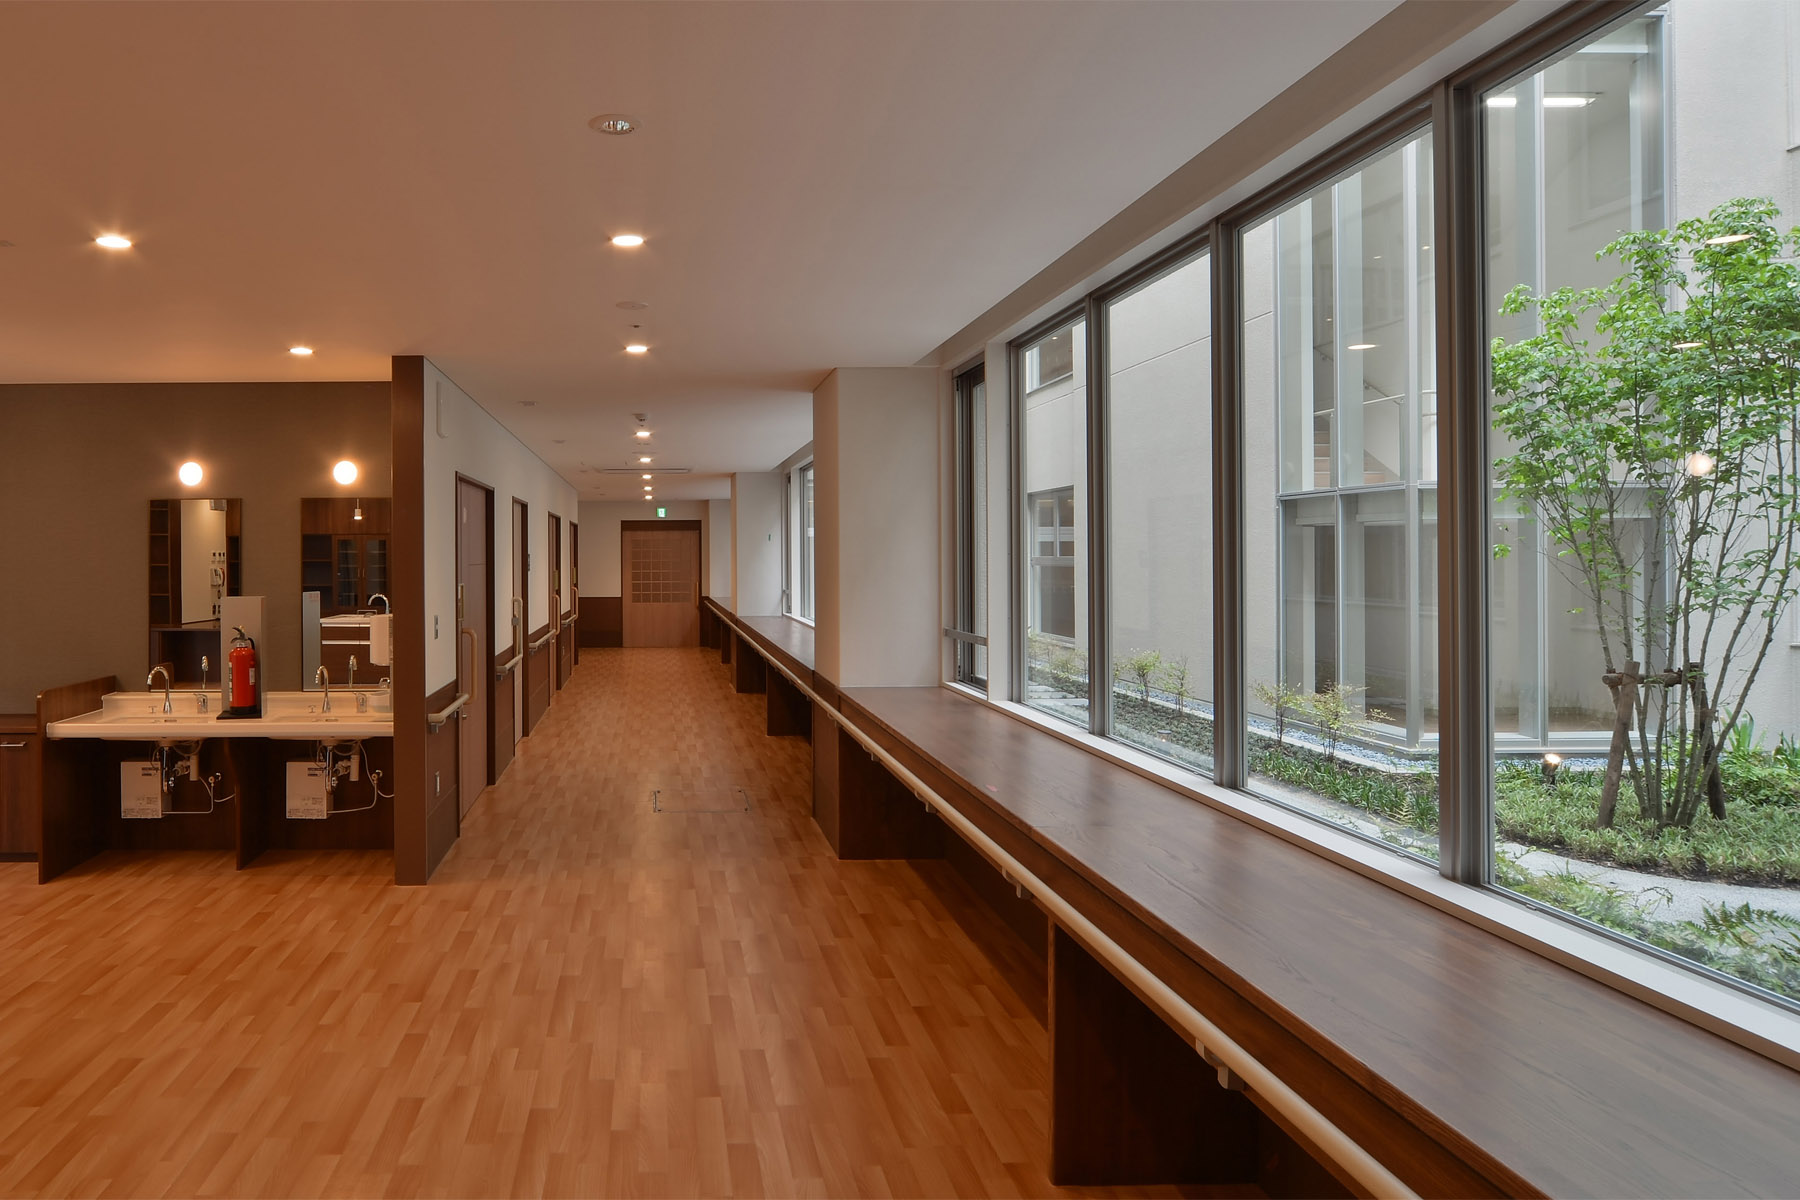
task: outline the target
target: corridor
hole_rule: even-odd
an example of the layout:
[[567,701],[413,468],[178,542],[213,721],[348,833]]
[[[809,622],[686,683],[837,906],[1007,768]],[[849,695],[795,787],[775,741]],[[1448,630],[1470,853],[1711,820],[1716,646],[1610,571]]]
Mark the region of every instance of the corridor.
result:
[[[761,696],[735,696],[716,657],[696,650],[584,650],[581,666],[506,775],[467,816],[460,840],[427,888],[394,888],[386,853],[273,853],[239,873],[222,853],[106,855],[41,888],[31,864],[0,863],[0,1098],[0,1195],[1030,1195],[1055,1193],[1046,1181],[1047,1052],[1029,960],[1001,971],[976,944],[985,918],[951,873],[899,863],[839,863],[810,817],[810,756],[805,741],[765,737]],[[655,791],[668,805],[740,811],[654,812]]]

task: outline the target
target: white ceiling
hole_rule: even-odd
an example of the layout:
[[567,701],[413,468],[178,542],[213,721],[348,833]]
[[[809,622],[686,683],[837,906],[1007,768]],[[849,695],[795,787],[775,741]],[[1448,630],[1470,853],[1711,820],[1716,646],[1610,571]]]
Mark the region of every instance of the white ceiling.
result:
[[[1394,7],[1396,0],[1222,0],[1182,3],[412,3],[0,4],[0,241],[0,382],[386,379],[391,354],[426,354],[589,498],[637,497],[642,482],[582,469],[633,464],[632,413],[649,413],[658,463],[695,471],[659,486],[658,498],[723,498],[725,471],[770,469],[810,438],[810,391],[832,366],[910,365]],[[643,129],[624,139],[590,132],[589,117],[629,112]],[[135,239],[133,250],[109,254],[91,240],[114,229]],[[621,230],[650,239],[633,252],[606,243]],[[635,320],[650,354],[623,354]],[[311,360],[285,353],[297,341],[317,347]]]

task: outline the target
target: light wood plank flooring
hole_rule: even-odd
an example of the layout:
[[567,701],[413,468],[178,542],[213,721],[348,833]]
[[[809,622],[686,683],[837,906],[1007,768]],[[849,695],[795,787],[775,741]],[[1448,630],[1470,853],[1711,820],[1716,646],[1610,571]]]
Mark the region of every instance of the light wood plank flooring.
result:
[[[592,650],[500,784],[482,798],[429,888],[396,889],[385,854],[276,854],[239,873],[224,854],[109,855],[43,888],[30,864],[0,864],[0,1193],[11,1195],[842,1196],[1055,1194],[1046,1182],[1047,1056],[1043,1025],[976,943],[954,917],[956,885],[901,863],[838,863],[810,817],[809,747],[762,734],[762,697],[733,695],[717,657],[694,650]],[[653,813],[653,789],[748,791],[751,813]]]

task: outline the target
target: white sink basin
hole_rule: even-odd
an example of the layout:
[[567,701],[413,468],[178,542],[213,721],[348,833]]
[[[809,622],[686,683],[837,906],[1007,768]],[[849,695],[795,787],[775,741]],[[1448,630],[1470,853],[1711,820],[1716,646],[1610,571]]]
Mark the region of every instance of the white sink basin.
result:
[[280,692],[268,694],[263,718],[219,719],[219,696],[207,693],[207,712],[200,711],[198,692],[172,692],[169,699],[172,712],[162,712],[164,698],[161,692],[119,692],[105,695],[100,709],[48,725],[47,734],[51,739],[92,738],[107,740],[184,740],[225,737],[256,737],[281,740],[349,739],[393,736],[391,695],[385,691],[365,690],[366,711],[357,711],[356,691],[344,690],[331,694],[332,712],[321,712],[322,694],[307,692]]

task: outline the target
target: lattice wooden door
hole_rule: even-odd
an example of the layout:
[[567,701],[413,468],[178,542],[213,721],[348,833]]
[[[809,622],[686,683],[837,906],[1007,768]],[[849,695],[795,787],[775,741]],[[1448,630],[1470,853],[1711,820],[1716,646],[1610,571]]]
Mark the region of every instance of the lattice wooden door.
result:
[[698,646],[699,638],[700,537],[697,529],[670,528],[647,530],[622,529],[623,574],[622,601],[622,641],[625,646]]

